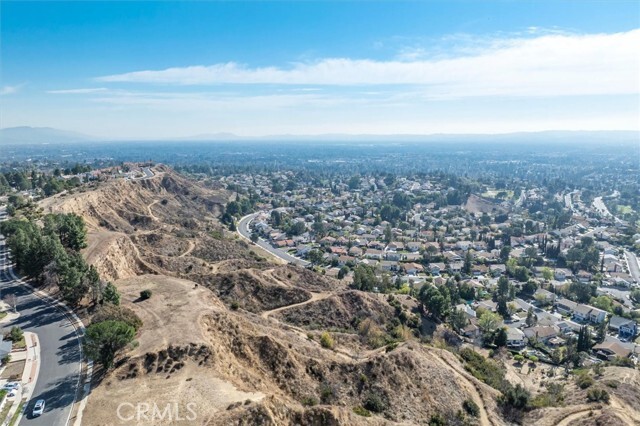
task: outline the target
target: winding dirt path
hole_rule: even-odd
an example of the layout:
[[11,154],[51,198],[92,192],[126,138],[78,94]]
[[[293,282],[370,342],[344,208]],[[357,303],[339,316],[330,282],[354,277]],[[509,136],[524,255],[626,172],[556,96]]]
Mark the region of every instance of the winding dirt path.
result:
[[593,409],[586,409],[571,414],[563,418],[556,426],[567,426],[571,425],[575,421],[577,421],[585,417],[589,416],[589,414],[593,412],[595,416],[601,410]]
[[151,209],[151,207],[159,202],[159,200],[155,200],[147,206],[147,208],[149,215],[154,221],[159,222],[159,220],[153,213]]
[[195,244],[193,241],[189,240],[189,242],[188,240],[189,246],[187,250],[178,256],[179,257],[184,257],[190,254],[194,249],[196,245]]
[[468,377],[466,372],[460,370],[454,366],[440,354],[438,353],[438,349],[429,351],[434,355],[434,359],[446,369],[453,373],[472,396],[473,400],[479,408],[480,414],[479,423],[483,426],[492,426],[497,425],[489,417],[484,400],[478,388],[478,385]]
[[266,318],[273,314],[289,309],[301,306],[317,301],[325,299],[333,295],[333,293],[321,292],[317,293],[312,293],[311,298],[303,302],[298,303],[285,306],[277,308],[267,311],[261,313],[261,317]]

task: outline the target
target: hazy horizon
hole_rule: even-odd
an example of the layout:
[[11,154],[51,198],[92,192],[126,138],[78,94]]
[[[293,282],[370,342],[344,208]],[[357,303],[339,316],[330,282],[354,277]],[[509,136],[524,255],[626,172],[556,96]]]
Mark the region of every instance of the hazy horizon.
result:
[[254,2],[249,9],[237,2],[72,2],[62,3],[6,2],[1,16],[2,76],[0,87],[2,127],[28,126],[64,129],[106,139],[163,139],[196,137],[203,134],[232,133],[245,138],[284,135],[364,134],[369,135],[495,134],[548,131],[640,130],[640,74],[638,8],[634,2],[588,2],[575,9],[571,3],[550,1],[509,3],[497,2],[373,2],[363,7],[362,2],[316,3]]

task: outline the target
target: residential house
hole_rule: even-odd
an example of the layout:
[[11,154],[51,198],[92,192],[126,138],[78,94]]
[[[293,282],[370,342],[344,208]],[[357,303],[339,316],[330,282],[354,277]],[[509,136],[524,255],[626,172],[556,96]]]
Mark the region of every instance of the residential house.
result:
[[461,334],[465,337],[473,339],[480,337],[481,331],[478,325],[477,324],[477,320],[474,318],[469,321],[469,322],[465,328],[461,330]]
[[372,259],[382,260],[384,257],[384,252],[380,250],[376,249],[368,248],[364,255],[365,258]]
[[381,268],[386,271],[397,271],[398,269],[398,262],[394,261],[385,260],[380,263]]
[[602,359],[609,360],[613,360],[617,357],[626,358],[630,356],[632,352],[629,348],[624,346],[618,341],[614,339],[607,338],[603,343],[597,344],[592,348],[595,355]]
[[430,266],[430,271],[432,275],[437,276],[441,274],[445,269],[445,267],[444,263],[430,263],[429,268]]
[[394,251],[392,252],[400,251],[404,250],[404,244],[401,242],[391,242],[387,247],[387,251]]
[[498,277],[505,274],[506,272],[506,265],[502,264],[497,264],[493,265],[490,265],[489,268],[490,272],[494,277]]
[[401,253],[393,251],[389,251],[385,252],[385,257],[387,260],[394,261],[398,261],[402,260],[403,255]]
[[507,347],[513,349],[521,349],[526,345],[524,332],[517,328],[513,327],[507,327]]
[[405,247],[409,251],[415,253],[419,252],[422,247],[422,243],[420,242],[408,242]]
[[525,328],[523,331],[525,335],[530,342],[535,341],[541,342],[548,345],[550,339],[557,337],[560,331],[555,327],[551,326],[535,326],[533,327]]
[[575,308],[578,304],[577,303],[572,301],[565,298],[560,298],[556,300],[556,307],[557,311],[564,315],[573,315],[574,310]]
[[406,263],[402,265],[402,269],[404,269],[405,273],[409,275],[416,275],[424,270],[423,266],[419,264],[415,263]]
[[637,324],[635,320],[622,317],[615,315],[610,318],[609,324],[609,329],[616,332],[620,335],[626,337],[634,337],[637,333]]
[[352,256],[358,257],[362,256],[363,252],[363,251],[361,248],[354,246],[348,250],[348,254]]
[[557,281],[561,281],[561,282],[571,278],[573,276],[572,272],[568,269],[564,268],[556,268],[554,272],[554,277]]
[[539,287],[534,294],[534,298],[541,301],[545,303],[554,303],[556,299],[556,295],[553,293],[547,290],[540,288]]

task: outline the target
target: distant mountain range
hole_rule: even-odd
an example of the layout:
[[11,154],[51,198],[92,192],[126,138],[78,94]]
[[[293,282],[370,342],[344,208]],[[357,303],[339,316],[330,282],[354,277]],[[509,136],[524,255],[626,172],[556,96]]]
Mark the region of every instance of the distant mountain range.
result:
[[35,127],[24,126],[20,127],[15,127],[0,129],[0,144],[12,145],[23,144],[63,143],[89,141],[98,140],[95,137],[75,132],[67,131],[46,127]]
[[[562,142],[569,143],[573,142],[586,143],[613,142],[640,142],[640,132],[634,131],[542,131],[540,132],[523,132],[496,134],[430,134],[426,135],[410,134],[392,134],[384,135],[348,134],[294,135],[288,134],[253,137],[241,136],[230,133],[224,133],[202,134],[184,137],[166,138],[129,138],[120,138],[116,140],[125,141],[142,140],[164,142],[179,141],[326,141],[347,142],[351,141],[366,142]],[[84,134],[47,127],[29,127],[25,126],[0,129],[0,144],[14,145],[21,144],[66,143],[92,141],[109,141],[109,139],[96,137]]]

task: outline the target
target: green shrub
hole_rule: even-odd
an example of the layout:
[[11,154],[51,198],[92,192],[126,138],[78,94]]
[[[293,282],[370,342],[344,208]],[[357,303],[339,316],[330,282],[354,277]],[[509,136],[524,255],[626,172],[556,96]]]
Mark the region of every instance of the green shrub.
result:
[[357,407],[353,407],[353,412],[358,415],[365,417],[371,417],[371,412],[364,408],[360,406],[355,406]]
[[445,419],[441,414],[437,413],[437,414],[432,415],[429,421],[428,425],[431,426],[446,426],[448,423]]
[[326,383],[322,383],[319,388],[320,400],[321,400],[323,404],[327,404],[331,402],[333,399],[335,395],[335,393],[334,389],[330,384]]
[[334,348],[335,344],[333,337],[326,331],[321,334],[320,339],[321,346],[325,348],[332,349]]
[[478,417],[480,412],[479,406],[473,401],[469,399],[468,399],[464,401],[462,405],[464,410],[470,415],[474,417]]
[[594,379],[589,375],[585,373],[578,375],[577,379],[576,377],[576,385],[582,389],[586,389],[594,384]]
[[524,387],[517,383],[516,387],[509,385],[503,390],[503,394],[497,399],[499,403],[506,412],[513,409],[519,410],[523,410],[527,408],[529,404],[530,394]]
[[460,351],[460,355],[463,359],[465,368],[476,378],[501,391],[507,387],[509,382],[505,380],[505,370],[499,365],[497,361],[487,359],[480,354],[469,348],[465,348]]
[[592,402],[600,402],[609,403],[610,398],[609,394],[606,390],[597,388],[591,388],[587,393],[587,399]]
[[121,321],[126,323],[133,327],[137,331],[142,327],[143,323],[141,319],[136,315],[134,311],[128,308],[119,305],[107,304],[101,307],[94,315],[92,318],[92,324],[110,320],[115,321]]
[[536,408],[550,407],[561,406],[564,400],[564,385],[557,383],[548,383],[547,386],[547,391],[538,395],[532,400],[531,405]]
[[15,343],[20,341],[24,338],[24,334],[21,328],[17,326],[13,326],[8,334],[8,339]]
[[235,311],[239,309],[239,303],[236,301],[232,301],[230,305],[230,308]]
[[397,342],[393,342],[393,343],[388,344],[385,349],[385,353],[386,351],[387,353],[392,351],[398,347],[398,343]]
[[301,401],[302,405],[307,406],[314,406],[318,404],[318,402],[316,398],[312,396],[307,396],[309,397],[304,397]]
[[152,291],[147,289],[148,290],[142,290],[140,293],[140,300],[145,300],[149,299],[152,295]]
[[365,398],[363,406],[368,410],[373,412],[380,413],[384,411],[387,407],[381,396],[375,392],[369,392]]

